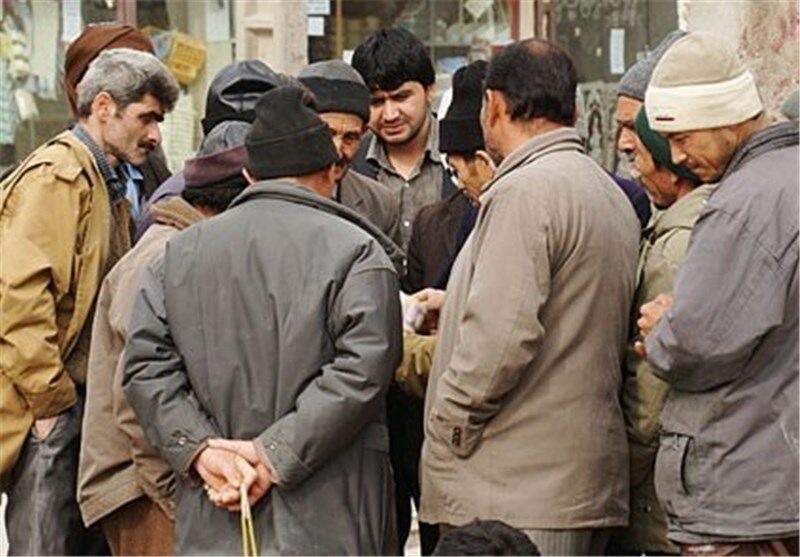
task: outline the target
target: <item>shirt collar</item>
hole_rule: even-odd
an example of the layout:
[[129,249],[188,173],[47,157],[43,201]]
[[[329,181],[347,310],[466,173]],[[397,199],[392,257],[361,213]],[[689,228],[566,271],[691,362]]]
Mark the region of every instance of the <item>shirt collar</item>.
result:
[[[423,157],[423,165],[425,158],[437,164],[441,164],[442,160],[441,155],[438,148],[439,144],[439,136],[438,121],[433,113],[429,113],[429,117],[430,125],[427,140]],[[385,146],[377,134],[372,132],[370,142],[366,155],[367,160],[375,162],[387,171],[395,172],[386,152]]]
[[113,203],[121,200],[125,195],[125,184],[122,183],[117,173],[109,164],[103,152],[85,129],[79,124],[75,124],[70,131],[85,145],[93,156],[111,196]]

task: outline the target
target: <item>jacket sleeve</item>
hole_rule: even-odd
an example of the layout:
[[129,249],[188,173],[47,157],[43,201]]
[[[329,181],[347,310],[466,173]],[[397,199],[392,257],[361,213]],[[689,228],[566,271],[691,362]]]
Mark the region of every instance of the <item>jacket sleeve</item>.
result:
[[80,190],[69,183],[59,180],[43,165],[30,171],[4,193],[0,218],[0,243],[2,247],[0,270],[0,369],[25,399],[35,419],[55,416],[72,406],[76,399],[75,385],[64,369],[58,341],[58,330],[56,320],[56,295],[69,292],[81,215]]
[[550,285],[549,225],[545,199],[534,201],[517,189],[499,191],[489,200],[473,234],[478,233],[471,249],[477,250],[470,289],[459,324],[458,335],[451,358],[441,375],[428,418],[428,430],[448,447],[458,457],[468,457],[478,445],[484,428],[501,407],[504,395],[518,384],[521,373],[535,357],[545,333],[539,314],[549,295]]
[[174,343],[170,330],[163,288],[163,256],[158,258],[145,269],[136,298],[129,327],[129,336],[124,355],[123,391],[144,429],[147,438],[178,473],[189,474],[194,460],[209,438],[219,436],[217,429],[202,408],[189,382],[183,360]]
[[648,360],[658,376],[679,389],[690,391],[703,391],[723,385],[738,377],[760,339],[774,327],[782,322],[791,272],[795,272],[797,244],[787,254],[795,252],[794,258],[788,257],[783,261],[771,254],[735,216],[718,209],[704,214],[697,222],[686,259],[677,276],[674,292],[674,302],[645,340]]
[[288,489],[298,485],[356,438],[370,422],[383,421],[386,391],[401,357],[402,338],[398,284],[395,272],[388,267],[388,263],[379,263],[375,256],[363,254],[350,270],[329,308],[328,327],[335,346],[335,356],[308,385],[297,399],[295,409],[274,423],[257,437],[260,451],[276,474],[278,484]]

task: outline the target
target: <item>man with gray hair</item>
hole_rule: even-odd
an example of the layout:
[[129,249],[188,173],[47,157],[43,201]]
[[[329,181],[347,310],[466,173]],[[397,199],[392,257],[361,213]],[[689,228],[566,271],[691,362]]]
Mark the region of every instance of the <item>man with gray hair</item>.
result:
[[90,313],[103,276],[130,246],[130,209],[123,184],[116,170],[122,161],[140,165],[161,140],[158,124],[173,107],[179,92],[177,83],[163,64],[151,54],[129,49],[113,49],[102,52],[91,64],[77,88],[77,124],[39,147],[0,183],[0,242],[3,247],[3,264],[0,268],[0,375],[0,421],[4,426],[0,445],[0,482],[9,499],[6,517],[10,554],[61,555],[94,554],[105,549],[99,532],[84,531],[75,497],[79,444],[90,330]]

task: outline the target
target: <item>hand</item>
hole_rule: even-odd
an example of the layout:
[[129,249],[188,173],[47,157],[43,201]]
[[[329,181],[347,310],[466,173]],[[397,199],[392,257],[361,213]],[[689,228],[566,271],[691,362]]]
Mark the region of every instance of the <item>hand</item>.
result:
[[640,309],[640,313],[641,317],[637,320],[637,325],[639,329],[639,339],[634,344],[634,350],[641,358],[646,358],[646,352],[644,340],[651,332],[663,314],[673,303],[673,299],[671,295],[661,294],[652,301],[642,305]]
[[433,334],[437,331],[440,313],[445,301],[445,291],[431,288],[427,288],[412,295],[413,300],[424,308],[425,315],[421,325],[417,328],[417,332],[424,334]]
[[230,451],[215,448],[208,446],[197,457],[194,464],[195,469],[205,483],[210,498],[215,505],[232,510],[239,510],[239,487],[243,484],[249,489],[257,480],[258,475],[254,468],[248,464],[244,458]]
[[35,420],[33,427],[33,433],[38,440],[43,440],[47,438],[55,427],[58,417],[59,416],[54,416],[54,417]]
[[253,483],[248,486],[248,500],[251,506],[255,505],[260,499],[266,495],[273,485],[274,481],[266,465],[260,457],[256,449],[254,441],[234,440],[216,438],[209,440],[209,447],[216,449],[227,451],[236,455],[255,471],[256,477]]

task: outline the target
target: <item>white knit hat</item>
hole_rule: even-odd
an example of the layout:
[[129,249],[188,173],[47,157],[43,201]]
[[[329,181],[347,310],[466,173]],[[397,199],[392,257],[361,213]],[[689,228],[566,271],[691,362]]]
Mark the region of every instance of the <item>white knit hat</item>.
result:
[[763,105],[753,76],[739,58],[735,50],[726,44],[725,40],[713,34],[704,32],[692,32],[675,42],[666,52],[656,67],[645,95],[645,106],[651,128],[657,131],[671,133],[728,126],[744,122],[763,111]]

